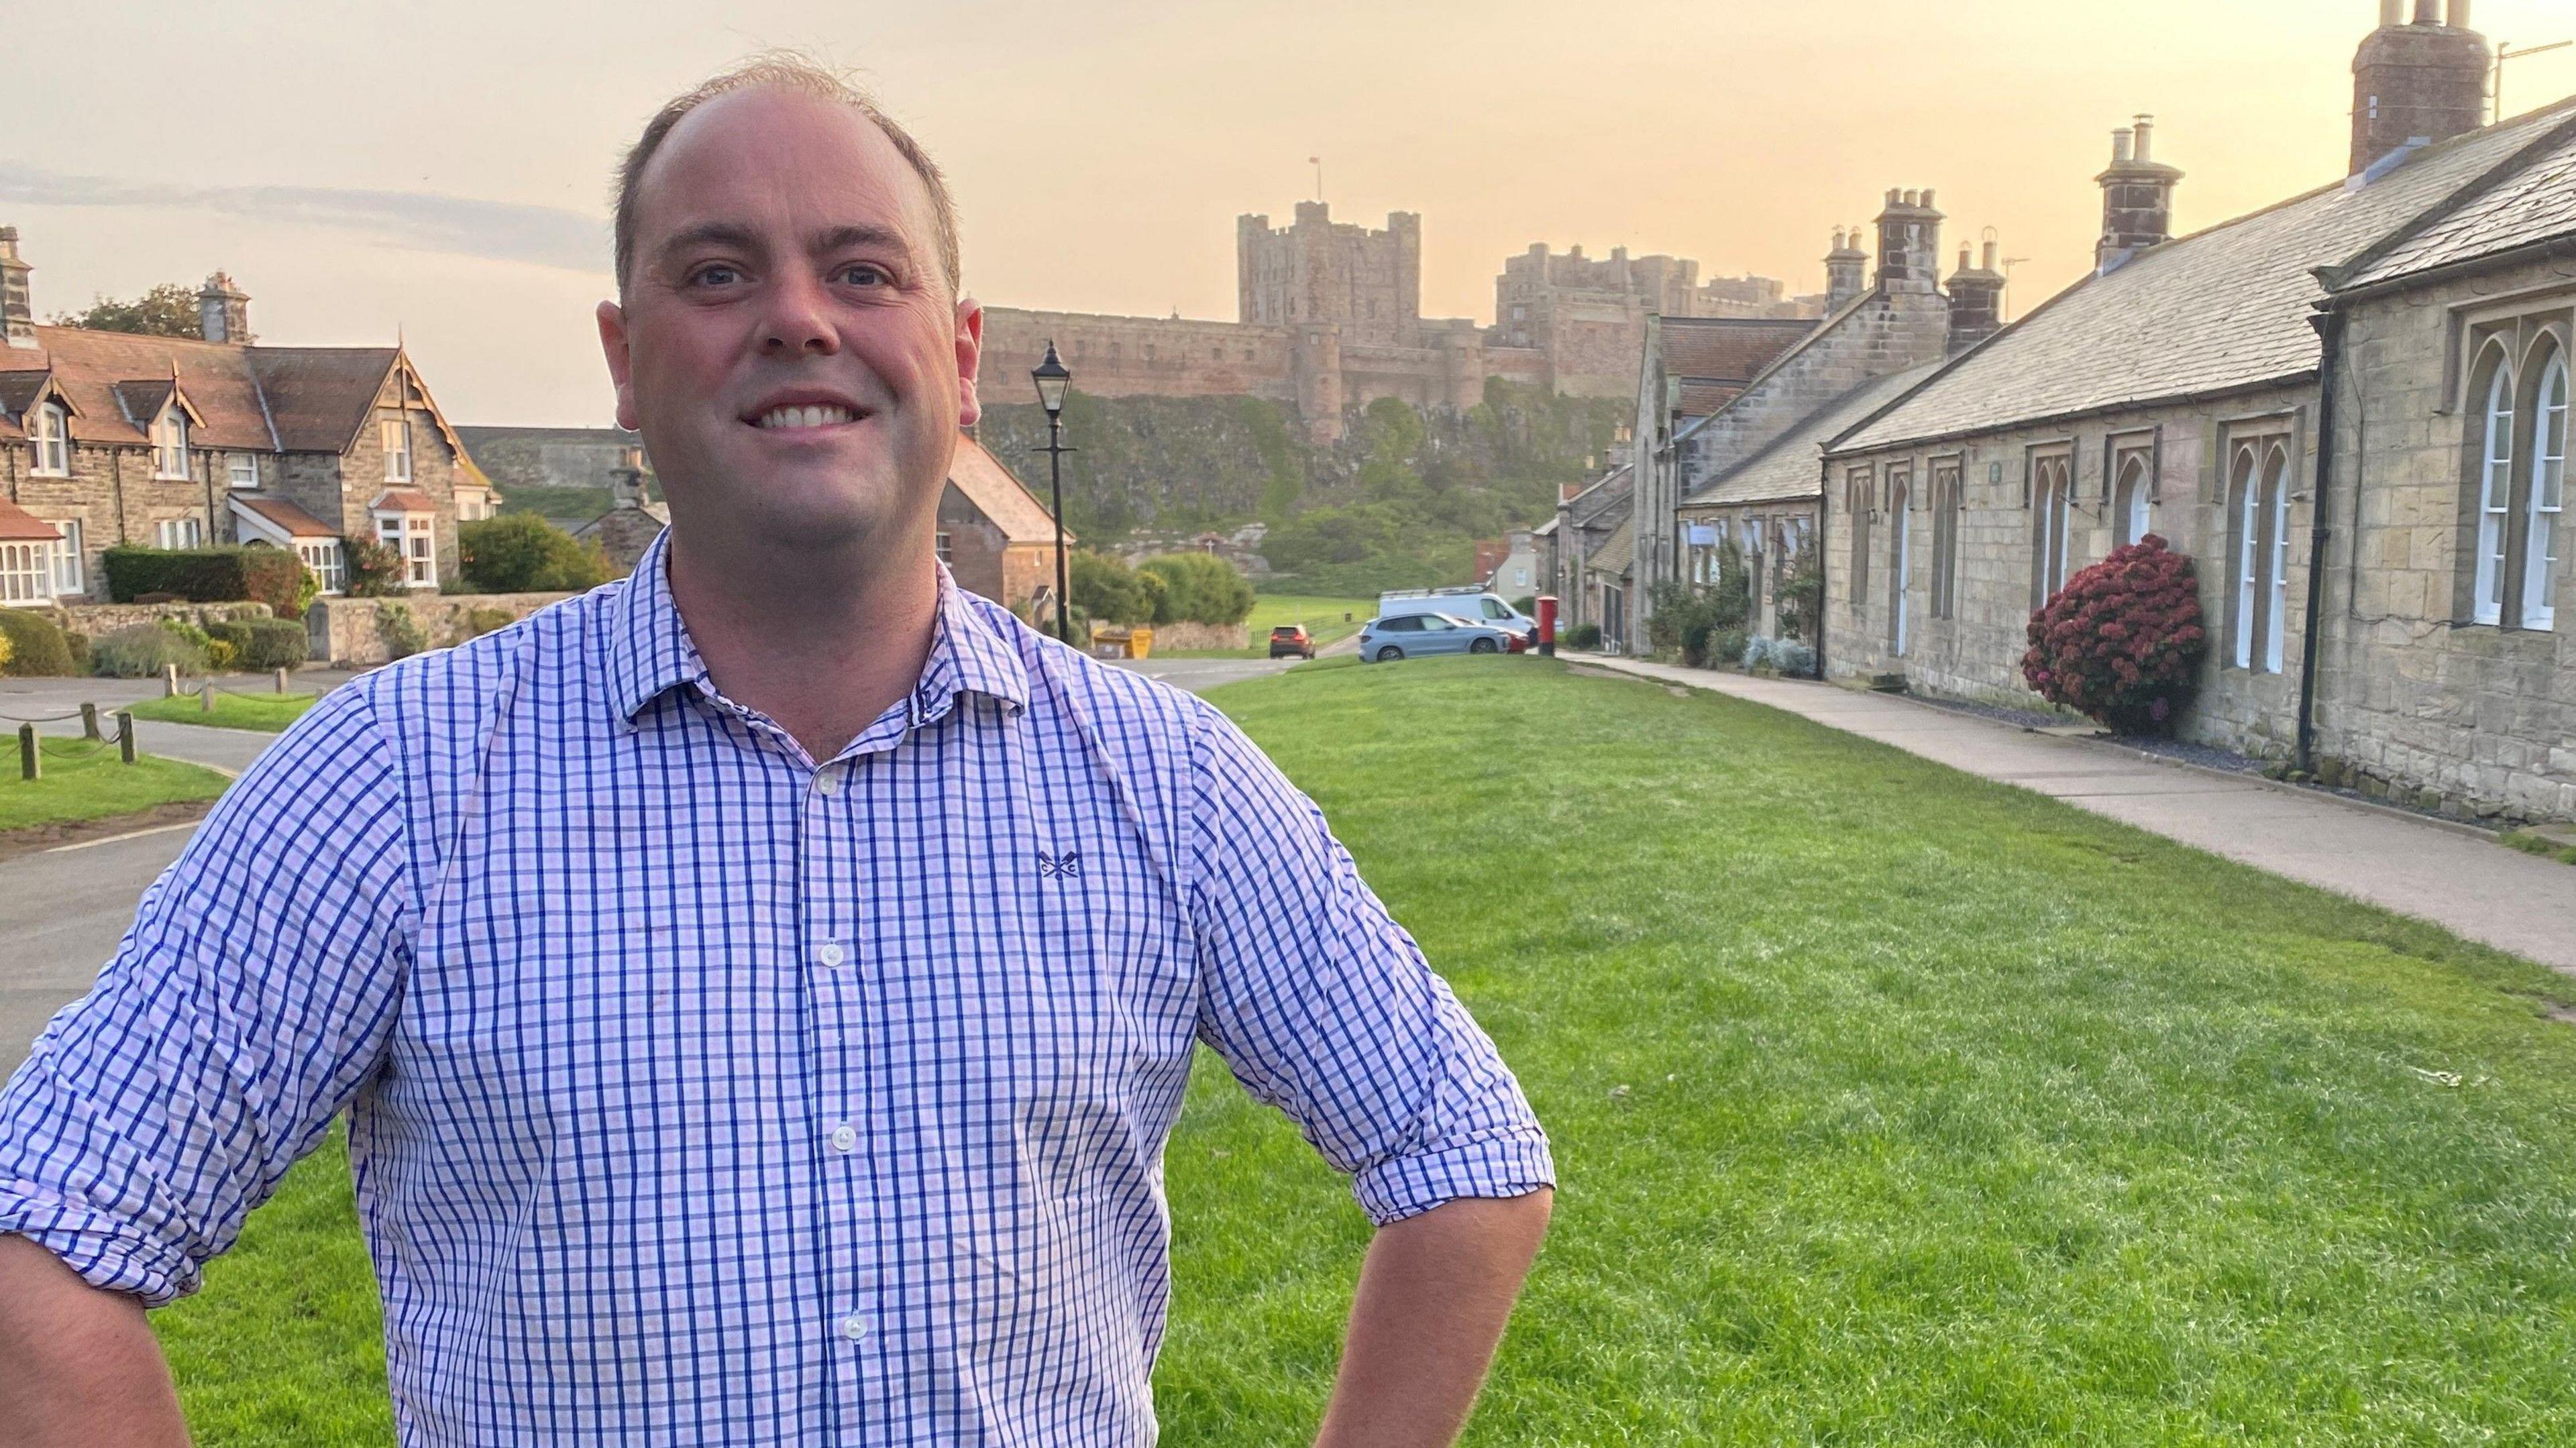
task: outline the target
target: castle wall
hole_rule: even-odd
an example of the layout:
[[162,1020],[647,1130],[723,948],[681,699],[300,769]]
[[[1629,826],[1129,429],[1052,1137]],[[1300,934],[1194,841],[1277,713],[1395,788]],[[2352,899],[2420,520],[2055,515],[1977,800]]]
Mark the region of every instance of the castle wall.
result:
[[1043,359],[1048,341],[1053,340],[1079,391],[1103,397],[1249,395],[1280,402],[1296,402],[1294,333],[1286,328],[1178,318],[1138,318],[987,307],[979,386],[987,401],[1024,402],[1035,396],[1028,375]]

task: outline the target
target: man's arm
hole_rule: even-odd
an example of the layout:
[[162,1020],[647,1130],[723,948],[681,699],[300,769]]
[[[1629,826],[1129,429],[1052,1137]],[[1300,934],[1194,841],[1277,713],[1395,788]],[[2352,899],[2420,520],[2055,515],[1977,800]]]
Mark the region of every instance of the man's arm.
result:
[[1385,1227],[1375,1236],[1363,1267],[1335,1391],[1316,1448],[1449,1448],[1468,1415],[1547,1224],[1553,1192],[1543,1190],[1505,1200],[1461,1199]]
[[188,1438],[168,1369],[137,1299],[91,1287],[47,1250],[21,1237],[0,1235],[0,1448],[185,1448]]

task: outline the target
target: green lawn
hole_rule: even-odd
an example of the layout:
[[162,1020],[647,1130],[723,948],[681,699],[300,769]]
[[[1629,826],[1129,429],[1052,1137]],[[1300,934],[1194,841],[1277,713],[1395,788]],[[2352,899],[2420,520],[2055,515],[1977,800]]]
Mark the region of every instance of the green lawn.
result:
[[[1174,657],[1268,657],[1268,636],[1272,627],[1299,622],[1307,626],[1318,649],[1352,634],[1376,612],[1376,599],[1328,598],[1291,595],[1259,595],[1245,623],[1250,646],[1242,650],[1205,650],[1181,651],[1165,654]],[[1349,622],[1342,621],[1345,613],[1351,617]]]
[[223,692],[219,687],[213,712],[204,712],[198,695],[186,694],[146,701],[129,707],[136,718],[268,732],[281,732],[317,702],[317,694],[244,694]]
[[141,811],[166,803],[214,798],[230,783],[223,774],[195,765],[143,755],[133,766],[122,765],[113,738],[100,742],[50,737],[40,739],[40,777],[32,783],[21,778],[18,740],[12,734],[0,750],[0,831],[39,825],[75,822]]
[[[2564,1442],[2576,1405],[2576,1031],[2544,1019],[2542,1002],[2576,1000],[2576,983],[2410,922],[1756,706],[1512,658],[1296,671],[1214,696],[1322,803],[1378,890],[1497,1038],[1553,1133],[1563,1182],[1554,1233],[1468,1441],[1482,1445]],[[1305,1441],[1322,1404],[1367,1228],[1344,1189],[1286,1125],[1203,1060],[1169,1156],[1177,1293],[1157,1390],[1169,1443],[1268,1446]],[[373,1320],[337,1151],[300,1166],[199,1298],[156,1316],[203,1442],[383,1440]]]

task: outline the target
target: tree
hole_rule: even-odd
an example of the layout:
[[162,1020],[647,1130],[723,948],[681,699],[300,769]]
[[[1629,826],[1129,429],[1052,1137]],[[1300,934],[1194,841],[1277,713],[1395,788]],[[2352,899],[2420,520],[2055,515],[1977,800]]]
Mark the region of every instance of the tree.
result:
[[152,287],[130,302],[96,296],[90,309],[76,314],[56,314],[52,325],[144,335],[195,338],[201,336],[201,320],[196,293],[181,284],[167,283]]
[[459,527],[460,577],[470,590],[492,593],[587,590],[607,581],[611,571],[596,547],[587,547],[543,518],[527,514],[505,514],[495,518],[466,523]]
[[1228,563],[1210,554],[1193,552],[1164,555],[1145,560],[1138,572],[1158,577],[1166,584],[1167,593],[1156,609],[1155,622],[1164,623],[1184,621],[1223,625],[1241,623],[1248,615],[1255,599],[1252,585]]
[[1069,566],[1069,583],[1073,605],[1088,617],[1118,625],[1131,625],[1153,622],[1154,606],[1137,576],[1116,559],[1094,552],[1083,551],[1072,554]]

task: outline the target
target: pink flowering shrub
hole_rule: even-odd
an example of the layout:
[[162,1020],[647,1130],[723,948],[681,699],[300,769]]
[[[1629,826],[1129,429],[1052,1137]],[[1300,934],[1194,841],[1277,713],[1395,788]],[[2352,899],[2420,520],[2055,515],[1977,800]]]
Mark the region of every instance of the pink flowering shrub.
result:
[[2152,534],[2076,574],[2030,618],[2022,670],[2031,688],[2044,698],[2077,711],[2123,734],[2161,732],[2191,697],[2207,643],[2192,562],[2169,549],[2162,538]]

